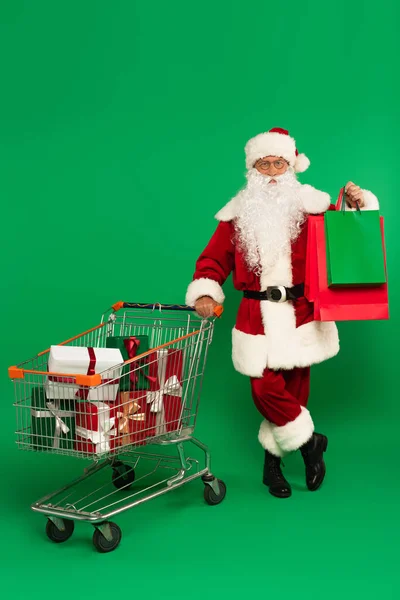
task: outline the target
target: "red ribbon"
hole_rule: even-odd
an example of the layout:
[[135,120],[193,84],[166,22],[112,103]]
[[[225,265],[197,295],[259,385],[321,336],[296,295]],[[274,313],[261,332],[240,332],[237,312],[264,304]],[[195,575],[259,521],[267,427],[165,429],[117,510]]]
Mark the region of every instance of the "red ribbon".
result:
[[[89,358],[89,364],[87,372],[87,375],[94,375],[95,373],[96,357],[94,349],[92,347],[88,347],[87,350],[88,350]],[[90,389],[86,387],[87,388],[80,388],[76,393],[76,397],[85,400],[87,400]]]
[[[128,338],[124,339],[124,344],[128,354],[129,359],[134,358],[137,354],[140,344],[140,340],[132,336]],[[139,366],[130,372],[130,379],[133,385],[137,384],[138,380],[138,376],[137,371],[141,369],[143,365]],[[154,383],[157,379],[154,377],[152,377],[143,373],[144,377],[149,381]]]
[[[134,337],[130,337],[125,339],[124,340],[124,345],[128,354],[128,359],[132,359],[137,355],[137,351],[140,345],[140,340]],[[138,376],[135,369],[134,371],[130,371],[130,380],[134,386],[138,380]]]

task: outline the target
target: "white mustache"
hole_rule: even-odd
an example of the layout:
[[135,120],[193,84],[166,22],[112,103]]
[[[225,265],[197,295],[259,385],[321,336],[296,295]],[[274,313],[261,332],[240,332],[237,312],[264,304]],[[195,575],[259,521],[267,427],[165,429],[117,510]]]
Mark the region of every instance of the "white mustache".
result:
[[278,184],[276,185],[281,185],[287,182],[292,176],[290,169],[288,169],[285,173],[277,175],[272,176],[261,174],[260,174],[263,178],[266,183],[271,183],[269,182],[274,181]]

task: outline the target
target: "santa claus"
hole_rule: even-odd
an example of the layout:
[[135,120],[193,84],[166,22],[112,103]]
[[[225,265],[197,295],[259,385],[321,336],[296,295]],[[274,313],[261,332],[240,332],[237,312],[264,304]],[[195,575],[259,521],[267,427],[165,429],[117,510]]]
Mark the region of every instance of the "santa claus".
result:
[[[223,284],[232,271],[235,288],[243,294],[232,336],[234,369],[250,378],[253,401],[264,419],[260,425],[259,440],[265,451],[263,480],[272,495],[283,498],[291,496],[291,486],[281,472],[281,456],[299,449],[304,459],[307,486],[312,492],[320,487],[325,475],[324,453],[328,443],[327,436],[314,432],[314,423],[307,407],[310,383],[310,366],[334,357],[339,351],[339,339],[336,324],[332,322],[316,322],[313,317],[313,306],[304,295],[308,216],[321,214],[333,208],[328,194],[298,181],[296,174],[307,169],[311,161],[303,154],[299,154],[295,142],[286,129],[274,128],[249,140],[245,148],[247,185],[217,213],[216,218],[219,222],[211,239],[197,261],[193,280],[187,288],[186,301],[203,318],[211,317],[215,307],[224,302]],[[378,200],[374,194],[350,182],[346,186],[346,199],[350,209],[378,209]]]

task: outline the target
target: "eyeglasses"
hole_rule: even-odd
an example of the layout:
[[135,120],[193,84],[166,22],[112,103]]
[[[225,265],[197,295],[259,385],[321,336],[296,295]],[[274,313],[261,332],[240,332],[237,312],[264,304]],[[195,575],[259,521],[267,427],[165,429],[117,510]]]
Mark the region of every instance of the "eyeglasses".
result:
[[268,170],[272,165],[274,166],[276,170],[281,170],[286,166],[288,165],[288,162],[283,159],[279,159],[277,160],[272,162],[263,160],[256,162],[256,166],[264,170]]

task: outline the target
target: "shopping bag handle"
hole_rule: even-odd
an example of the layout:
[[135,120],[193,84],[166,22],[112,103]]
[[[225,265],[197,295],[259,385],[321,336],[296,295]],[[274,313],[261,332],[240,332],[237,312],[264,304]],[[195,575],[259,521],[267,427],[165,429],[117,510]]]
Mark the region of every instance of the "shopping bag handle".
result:
[[[340,190],[338,199],[336,203],[335,209],[338,211],[338,210],[342,210],[342,212],[345,212],[346,208],[346,200],[345,202],[346,194],[345,187],[342,187]],[[358,201],[356,204],[357,210],[359,212],[361,212]]]

